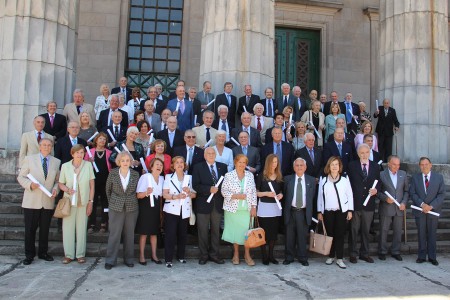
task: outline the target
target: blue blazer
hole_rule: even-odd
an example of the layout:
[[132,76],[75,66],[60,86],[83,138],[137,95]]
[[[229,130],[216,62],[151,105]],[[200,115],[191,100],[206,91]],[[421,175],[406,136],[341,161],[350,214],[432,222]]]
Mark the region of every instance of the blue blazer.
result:
[[[193,106],[191,102],[185,99],[184,101],[185,105],[185,109],[184,114],[181,114],[181,112],[179,109],[177,117],[178,127],[181,131],[185,131],[194,127],[194,119]],[[177,105],[177,98],[170,100],[167,105],[167,108],[171,110],[172,114],[175,110]]]

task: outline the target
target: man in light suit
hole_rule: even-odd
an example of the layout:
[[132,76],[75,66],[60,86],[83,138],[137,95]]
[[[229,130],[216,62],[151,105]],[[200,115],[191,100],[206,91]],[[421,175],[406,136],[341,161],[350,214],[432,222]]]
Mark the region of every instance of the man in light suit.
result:
[[114,87],[111,91],[111,94],[117,94],[121,92],[125,95],[126,101],[127,104],[128,102],[128,101],[132,99],[132,92],[131,88],[127,86],[127,78],[125,77],[121,77],[119,80],[119,85],[118,87]]
[[306,162],[303,158],[298,158],[293,162],[294,174],[285,177],[285,182],[283,194],[284,210],[284,222],[286,229],[285,256],[284,265],[288,265],[294,261],[296,253],[299,261],[303,266],[308,266],[307,245],[307,239],[308,229],[311,224],[313,209],[313,199],[316,192],[316,185],[315,178],[305,174],[306,168]]
[[219,117],[218,112],[218,107],[223,104],[227,106],[229,110],[228,117],[228,122],[232,125],[230,126],[235,127],[236,122],[237,100],[236,96],[232,95],[233,85],[231,82],[225,82],[224,87],[224,93],[217,95],[214,104],[214,111],[217,119]]
[[119,98],[117,94],[112,94],[109,101],[110,107],[109,109],[105,109],[101,111],[97,122],[97,129],[98,131],[102,131],[106,130],[105,128],[111,125],[112,125],[113,121],[112,120],[112,116],[115,111],[119,111],[122,113],[122,117],[121,126],[125,128],[129,127],[128,126],[128,113],[123,110],[119,109]]
[[259,173],[261,169],[261,165],[260,158],[259,149],[248,144],[249,140],[249,135],[247,131],[243,131],[239,133],[238,140],[241,146],[237,146],[233,148],[232,147],[233,157],[235,157],[239,154],[243,154],[247,156],[248,160],[248,170],[255,175]]
[[64,137],[67,132],[67,125],[66,116],[56,113],[57,105],[55,101],[51,100],[46,104],[47,113],[41,114],[40,116],[44,117],[45,121],[44,131],[55,137],[55,143],[57,139]]
[[202,91],[198,93],[197,97],[198,99],[201,103],[201,107],[203,110],[207,109],[207,104],[214,99],[214,95],[215,94],[211,93],[211,82],[209,81],[205,81],[203,84],[203,89]]
[[265,144],[265,138],[267,130],[273,126],[273,122],[274,122],[273,118],[269,117],[266,117],[263,115],[264,111],[264,106],[260,103],[259,103],[254,106],[253,110],[254,112],[254,116],[252,116],[251,122],[251,126],[256,129],[260,132],[261,141]]
[[[200,254],[199,264],[204,265],[209,260],[219,264],[224,264],[224,260],[220,256],[219,250],[220,248],[220,225],[223,214],[223,197],[220,191],[222,186],[216,187],[215,186],[219,179],[227,173],[227,165],[219,162],[215,162],[216,155],[215,150],[211,147],[207,147],[204,152],[205,162],[201,162],[195,165],[193,171],[192,182],[193,188],[197,193],[195,204],[197,223]],[[209,248],[208,237],[211,231],[211,245]],[[214,194],[210,202],[206,201],[211,194]]]
[[[250,145],[257,148],[261,148],[263,145],[261,139],[260,132],[256,129],[252,127],[251,126],[251,121],[252,117],[250,113],[246,112],[244,112],[241,116],[241,120],[242,126],[233,129],[231,133],[231,135],[237,142],[239,135],[240,132],[245,131],[249,133],[249,145]],[[235,147],[236,145],[237,144],[233,143],[232,147]]]
[[438,263],[436,259],[436,233],[438,226],[439,217],[430,214],[429,212],[441,213],[443,203],[445,196],[445,186],[443,176],[435,172],[431,172],[432,164],[429,158],[425,157],[421,157],[419,161],[419,165],[421,172],[413,175],[411,179],[409,194],[414,206],[421,207],[423,211],[412,209],[413,214],[415,217],[416,225],[418,229],[419,245],[417,263],[422,263],[426,261],[426,256],[428,256],[428,261],[437,267]]
[[150,125],[153,130],[153,133],[156,134],[160,131],[161,118],[160,115],[154,112],[154,102],[151,100],[147,100],[144,105],[145,113],[144,111],[144,116],[147,121]]
[[68,122],[74,121],[79,123],[79,114],[82,112],[87,112],[90,116],[92,121],[96,120],[96,116],[93,105],[84,102],[84,92],[80,89],[75,89],[73,93],[73,102],[68,104],[64,106],[63,114],[66,118]]
[[21,166],[23,161],[26,156],[39,153],[39,141],[44,138],[48,138],[54,142],[54,137],[51,135],[43,131],[45,124],[45,119],[41,116],[36,116],[33,121],[33,124],[35,129],[29,132],[23,133],[21,139],[21,145],[19,155],[19,165]]
[[281,89],[282,93],[281,97],[277,99],[277,112],[282,113],[284,108],[287,106],[289,106],[293,107],[295,99],[295,97],[291,94],[290,93],[290,86],[288,83],[284,83],[281,85]]
[[178,129],[177,128],[177,122],[176,117],[172,116],[170,116],[167,120],[167,127],[169,128],[159,131],[156,135],[156,139],[160,139],[166,142],[167,148],[166,153],[172,157],[173,157],[173,149],[179,146],[183,146],[185,144],[184,139],[184,135],[182,131]]
[[176,89],[176,93],[177,97],[173,99],[169,100],[167,108],[171,110],[172,114],[177,117],[178,127],[180,130],[185,131],[193,128],[194,124],[193,125],[194,119],[193,106],[191,102],[185,99],[185,91],[184,86],[178,86]]
[[195,146],[196,142],[196,136],[193,130],[190,129],[185,131],[184,136],[185,145],[181,146],[175,148],[173,152],[173,157],[178,156],[182,156],[185,160],[188,165],[188,175],[192,175],[193,170],[193,166],[200,162],[204,161],[204,151],[202,148]]
[[293,95],[294,99],[293,110],[293,115],[295,122],[300,121],[301,117],[303,116],[304,112],[308,110],[306,100],[302,99],[301,98],[301,88],[298,86],[294,86],[292,90]]
[[260,98],[258,95],[252,94],[252,85],[248,84],[244,86],[244,89],[245,95],[239,98],[238,104],[237,113],[239,117],[243,114],[242,113],[246,111],[252,114],[254,113],[253,111],[254,105],[260,102]]
[[[24,265],[28,265],[32,263],[36,254],[35,239],[37,229],[39,228],[39,241],[38,258],[48,261],[53,261],[53,257],[48,254],[48,235],[55,202],[55,198],[59,190],[58,185],[60,161],[50,155],[54,141],[48,138],[41,138],[39,145],[39,154],[33,154],[25,157],[23,164],[17,179],[21,186],[25,189],[22,204],[24,214],[25,232],[25,254],[26,258],[22,261]],[[51,193],[51,197],[47,196],[39,187],[39,184],[33,182],[26,176],[30,174]]]
[[[388,169],[387,169],[380,173],[381,185],[381,189],[377,196],[380,200],[379,208],[380,220],[380,235],[378,251],[378,256],[380,260],[385,260],[388,251],[387,238],[390,226],[392,222],[393,236],[391,250],[391,256],[397,260],[402,261],[400,253],[401,239],[402,235],[403,219],[408,198],[409,193],[408,191],[409,187],[406,172],[400,169],[400,158],[396,156],[390,156],[388,159]],[[394,198],[391,198],[384,193],[387,192]],[[397,206],[394,202],[394,199],[401,205]]]
[[192,129],[195,132],[196,136],[197,145],[198,145],[203,148],[210,140],[212,140],[209,145],[214,147],[215,143],[215,138],[217,131],[216,129],[212,127],[212,125],[214,118],[214,114],[212,111],[206,110],[203,114],[203,125],[199,127],[196,127]]

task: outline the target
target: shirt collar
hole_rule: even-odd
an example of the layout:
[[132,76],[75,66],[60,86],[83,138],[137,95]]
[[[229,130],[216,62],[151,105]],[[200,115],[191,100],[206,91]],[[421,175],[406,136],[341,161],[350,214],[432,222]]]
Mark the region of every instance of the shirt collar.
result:
[[301,178],[303,182],[304,177],[305,177],[303,173],[303,176],[301,177],[300,177],[296,174],[295,173],[296,180],[297,182],[299,178]]
[[389,168],[388,170],[391,176],[397,176],[398,172],[398,170],[394,175],[394,172],[393,174]]
[[424,179],[425,175],[426,175],[429,180],[431,173],[431,171],[427,174],[423,174],[422,172],[422,176]]

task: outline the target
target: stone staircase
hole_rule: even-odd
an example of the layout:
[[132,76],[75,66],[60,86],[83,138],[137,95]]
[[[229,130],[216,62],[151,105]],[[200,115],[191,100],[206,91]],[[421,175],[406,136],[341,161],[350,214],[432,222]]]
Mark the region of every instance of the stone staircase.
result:
[[[2,177],[0,180],[0,255],[24,255],[24,223],[21,205],[23,190],[14,178],[6,178]],[[439,223],[437,234],[437,246],[438,252],[450,252],[450,186],[445,187],[447,191],[443,210]],[[410,207],[407,211],[406,227],[407,229],[407,243],[402,243],[402,254],[413,254],[417,253],[417,233],[414,219]],[[87,256],[105,256],[108,237],[107,233],[103,234],[97,233],[87,235]],[[57,220],[53,219],[51,225],[49,240],[49,253],[58,256],[63,256],[62,233],[58,232],[57,225]],[[189,234],[186,252],[188,258],[198,258],[197,236]],[[279,235],[278,243],[275,250],[277,258],[284,258],[284,235]],[[232,253],[232,246],[222,241],[221,252],[224,258],[231,257]],[[378,235],[371,237],[370,251],[372,255],[377,255],[377,247]],[[135,243],[136,256],[138,253],[138,237],[136,234]],[[260,251],[251,251],[255,257],[260,257]],[[378,218],[375,219],[375,228],[378,234]],[[163,258],[163,249],[159,249],[159,256]],[[149,246],[147,246],[146,252],[146,256],[149,257]]]

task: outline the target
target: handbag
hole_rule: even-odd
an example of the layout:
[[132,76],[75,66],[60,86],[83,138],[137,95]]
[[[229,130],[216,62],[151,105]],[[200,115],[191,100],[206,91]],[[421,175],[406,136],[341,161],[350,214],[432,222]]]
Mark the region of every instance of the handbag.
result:
[[255,217],[257,225],[257,227],[253,229],[252,219],[250,220],[249,229],[246,234],[245,239],[245,246],[249,248],[255,248],[266,244],[265,237],[265,232],[263,228],[259,227],[258,217]]
[[63,218],[69,216],[71,211],[71,202],[69,198],[65,197],[61,198],[55,208],[54,217],[57,218]]
[[327,236],[327,234],[323,221],[321,221],[324,234],[320,234],[317,232],[317,228],[316,226],[316,231],[312,232],[310,235],[309,251],[317,253],[324,255],[329,255],[330,251],[332,245],[333,237]]

